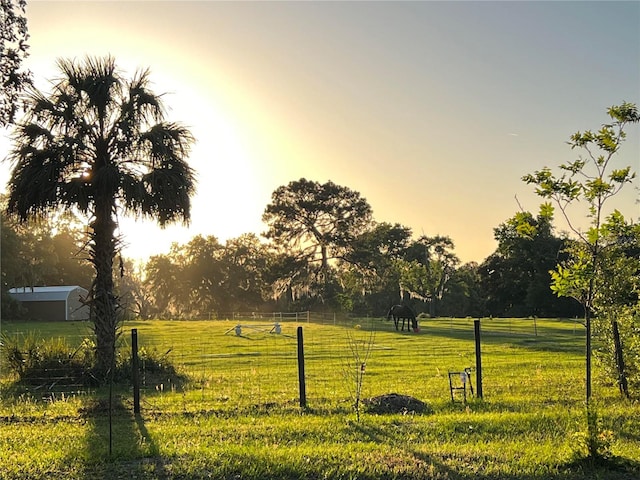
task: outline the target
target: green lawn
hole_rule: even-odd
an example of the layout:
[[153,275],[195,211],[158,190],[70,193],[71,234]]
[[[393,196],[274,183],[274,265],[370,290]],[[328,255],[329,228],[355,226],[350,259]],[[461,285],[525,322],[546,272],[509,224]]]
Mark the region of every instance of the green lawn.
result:
[[[281,334],[268,333],[273,323],[247,320],[175,322],[164,321],[128,322],[123,329],[122,350],[128,350],[131,328],[137,329],[140,347],[165,357],[190,377],[184,385],[143,373],[142,415],[133,415],[130,387],[117,389],[113,412],[111,456],[109,452],[109,421],[106,391],[57,392],[55,388],[17,395],[3,367],[2,398],[0,405],[0,478],[198,478],[287,479],[354,478],[531,479],[640,478],[640,404],[621,400],[616,388],[598,378],[594,385],[594,403],[599,409],[601,441],[608,444],[613,457],[596,465],[579,459],[585,448],[583,328],[572,320],[482,319],[483,400],[472,398],[465,404],[451,401],[447,373],[475,365],[473,319],[440,319],[423,321],[420,334],[395,332],[389,323],[364,318],[344,325],[283,322]],[[349,346],[366,346],[371,328],[376,330],[363,384],[364,398],[393,392],[415,397],[431,405],[432,414],[363,414],[357,423],[353,407],[355,361]],[[2,323],[3,334],[64,338],[71,344],[80,344],[90,331],[85,323]],[[307,408],[299,408],[296,327],[303,327]],[[243,324],[242,336],[235,336],[234,325]],[[475,371],[471,381],[477,390]]]

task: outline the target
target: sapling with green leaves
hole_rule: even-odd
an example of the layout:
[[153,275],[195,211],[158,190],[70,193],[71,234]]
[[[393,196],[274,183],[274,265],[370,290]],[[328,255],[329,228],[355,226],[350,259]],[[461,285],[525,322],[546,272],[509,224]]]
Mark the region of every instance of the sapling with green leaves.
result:
[[[572,149],[579,149],[583,152],[576,161],[559,165],[560,175],[555,174],[547,167],[523,177],[523,181],[536,186],[536,192],[539,196],[551,200],[560,211],[576,240],[569,249],[569,259],[552,272],[552,288],[558,295],[576,298],[584,307],[586,335],[586,400],[588,404],[592,395],[591,378],[592,332],[592,321],[597,294],[602,288],[601,282],[606,280],[602,274],[603,261],[607,248],[604,225],[607,212],[605,208],[607,201],[620,192],[625,185],[631,183],[636,176],[630,166],[615,168],[614,159],[626,137],[625,128],[630,124],[639,122],[640,118],[635,104],[624,102],[620,105],[609,107],[608,112],[611,121],[605,124],[597,131],[588,130],[573,134],[568,143]],[[578,225],[583,217],[573,217],[568,210],[579,202],[586,202],[589,227],[584,232]]]
[[372,327],[364,333],[359,324],[352,330],[347,330],[347,345],[351,356],[350,361],[346,363],[344,373],[346,382],[353,399],[357,422],[360,422],[363,385],[368,361],[370,357],[374,343],[375,337],[375,331]]

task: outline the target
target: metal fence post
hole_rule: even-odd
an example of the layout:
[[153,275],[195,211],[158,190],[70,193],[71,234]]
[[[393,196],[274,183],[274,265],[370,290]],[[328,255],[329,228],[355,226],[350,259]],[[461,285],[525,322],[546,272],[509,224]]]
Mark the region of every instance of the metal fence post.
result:
[[303,331],[301,326],[297,327],[298,365],[299,383],[300,401],[300,405],[302,408],[306,408],[306,386],[305,382],[304,359],[303,336]]
[[140,411],[140,393],[139,376],[138,353],[138,338],[137,329],[132,329],[131,333],[132,337],[132,373],[133,393],[134,413],[139,415]]
[[618,381],[620,390],[622,394],[629,398],[628,382],[625,370],[625,364],[623,355],[622,344],[620,336],[618,323],[616,319],[612,323],[615,353],[616,365],[618,373]]
[[482,379],[482,368],[481,353],[480,330],[480,320],[474,320],[475,349],[476,361],[476,394],[477,398],[483,398]]

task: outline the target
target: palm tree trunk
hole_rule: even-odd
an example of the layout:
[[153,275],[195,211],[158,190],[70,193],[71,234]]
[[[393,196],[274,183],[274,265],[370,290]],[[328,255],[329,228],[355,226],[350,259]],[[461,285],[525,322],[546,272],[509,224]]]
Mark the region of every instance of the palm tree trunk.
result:
[[113,364],[118,323],[117,318],[117,298],[114,294],[113,268],[116,246],[116,240],[114,236],[116,226],[112,213],[112,200],[104,198],[100,199],[96,198],[95,218],[91,226],[93,243],[91,253],[91,260],[95,267],[96,275],[92,288],[91,296],[92,302],[92,317],[96,339],[96,367],[99,378],[105,379]]

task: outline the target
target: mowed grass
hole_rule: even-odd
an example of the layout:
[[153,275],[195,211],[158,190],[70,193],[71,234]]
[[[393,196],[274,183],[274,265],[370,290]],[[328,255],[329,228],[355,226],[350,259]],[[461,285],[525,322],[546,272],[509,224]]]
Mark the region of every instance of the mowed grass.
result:
[[[106,391],[37,393],[17,397],[6,388],[8,381],[5,374],[0,415],[0,478],[101,478],[392,479],[469,479],[526,478],[531,479],[640,478],[640,405],[620,399],[617,389],[598,378],[594,389],[602,439],[610,444],[612,459],[595,464],[579,460],[584,451],[584,334],[581,325],[569,320],[482,319],[483,399],[469,398],[467,403],[451,401],[447,373],[475,365],[473,319],[439,319],[422,322],[420,334],[396,332],[387,321],[362,319],[346,324],[282,323],[282,334],[269,333],[273,322],[238,319],[230,321],[169,322],[163,321],[128,322],[123,329],[122,348],[128,350],[131,328],[137,329],[140,347],[165,357],[190,377],[186,385],[143,374],[142,414],[134,416],[130,388],[118,388],[113,412],[111,456],[109,452],[109,421]],[[364,379],[363,397],[394,393],[414,396],[430,405],[433,413],[363,414],[358,423],[353,409],[355,359],[351,348],[363,349],[373,339]],[[23,335],[37,330],[42,337],[65,337],[70,344],[79,344],[89,331],[86,324],[2,322],[2,331],[8,335]],[[300,408],[296,337],[298,325],[303,327],[307,408]],[[242,336],[235,336],[234,325],[243,324]],[[477,389],[474,371],[471,383]]]

